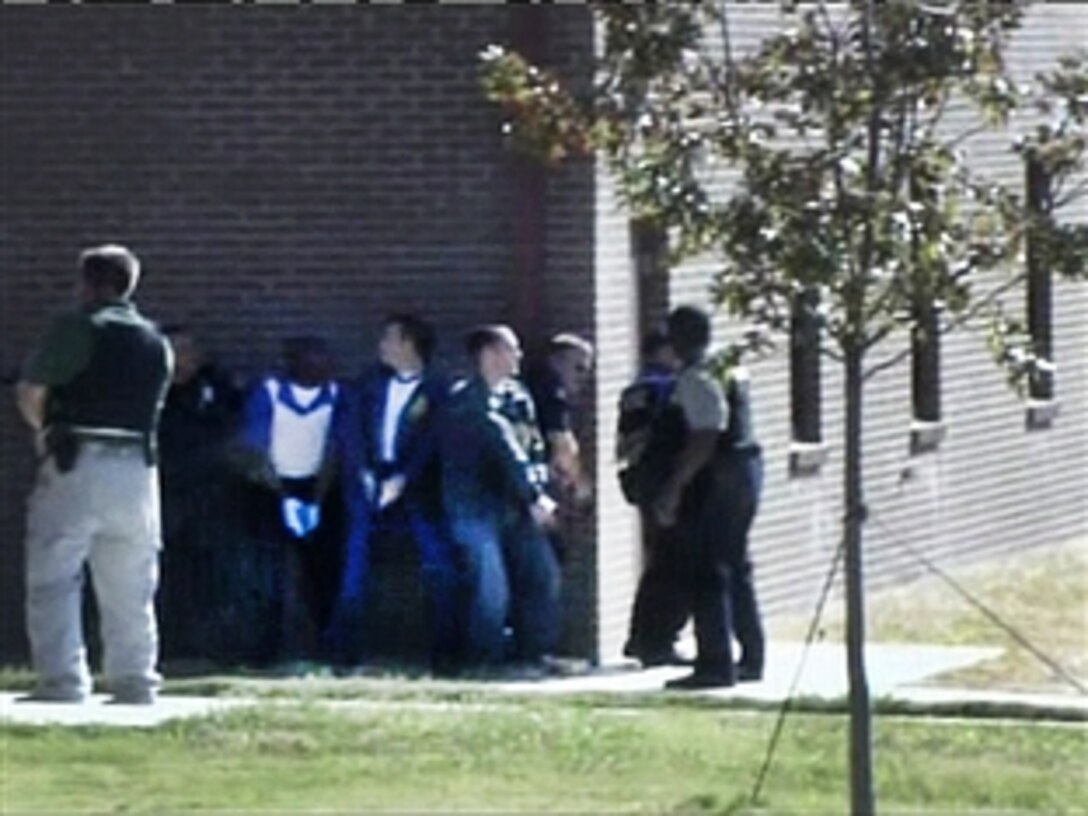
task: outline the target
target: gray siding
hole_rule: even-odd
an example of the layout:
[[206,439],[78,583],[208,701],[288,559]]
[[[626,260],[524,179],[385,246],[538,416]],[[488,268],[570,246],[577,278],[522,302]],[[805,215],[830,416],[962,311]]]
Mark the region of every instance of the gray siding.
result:
[[[876,377],[865,390],[864,465],[867,502],[874,515],[864,534],[869,585],[876,587],[916,576],[922,569],[904,544],[943,564],[1048,544],[1088,531],[1088,296],[1085,284],[1059,283],[1054,292],[1055,352],[1061,413],[1051,429],[1026,431],[1024,402],[1008,387],[985,347],[985,327],[973,325],[945,336],[943,352],[943,414],[948,436],[936,452],[912,457],[908,446],[911,415],[909,361]],[[753,365],[755,409],[767,463],[764,502],[752,535],[758,585],[767,611],[812,605],[842,531],[842,377],[834,361],[823,362],[823,431],[832,454],[819,475],[792,479],[788,471],[790,435],[788,365],[784,346],[779,354]],[[1010,65],[1023,80],[1047,66],[1060,53],[1088,42],[1088,7],[1084,4],[1034,5],[1009,49]],[[1023,171],[1009,147],[1011,136],[1001,132],[970,140],[965,147],[978,171],[1018,182]],[[715,268],[712,259],[699,259],[673,271],[671,303],[706,303],[708,282]],[[775,9],[735,5],[731,11],[731,30],[739,53],[781,21]],[[737,322],[720,315],[715,328],[723,339],[738,328]],[[1022,292],[1005,299],[1011,314],[1023,313]],[[905,337],[891,338],[873,359],[902,347]],[[1088,221],[1087,202],[1064,216]],[[951,124],[966,126],[970,122],[960,113]]]

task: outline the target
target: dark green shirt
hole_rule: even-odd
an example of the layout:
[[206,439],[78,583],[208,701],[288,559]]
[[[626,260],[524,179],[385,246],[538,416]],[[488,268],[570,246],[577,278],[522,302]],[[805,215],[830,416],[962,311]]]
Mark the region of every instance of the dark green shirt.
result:
[[51,324],[35,351],[26,362],[22,375],[23,380],[32,384],[50,387],[69,383],[84,369],[90,360],[93,343],[92,325],[87,310],[82,310],[58,316]]

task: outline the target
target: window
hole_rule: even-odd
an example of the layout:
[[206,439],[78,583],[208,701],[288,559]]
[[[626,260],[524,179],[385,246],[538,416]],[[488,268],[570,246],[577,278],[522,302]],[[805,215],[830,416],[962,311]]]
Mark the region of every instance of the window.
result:
[[821,336],[819,312],[819,292],[809,288],[796,297],[792,306],[790,330],[790,396],[792,440],[789,465],[791,476],[801,476],[816,473],[827,458],[828,451],[822,440],[821,415]]
[[944,436],[944,428],[941,423],[940,342],[940,309],[931,298],[919,297],[913,308],[913,323],[911,333],[911,363],[912,405],[911,454],[919,454],[936,449]]
[[[1049,401],[1055,397],[1055,386],[1052,365],[1053,357],[1052,334],[1052,275],[1046,256],[1043,236],[1037,227],[1028,231],[1027,238],[1027,322],[1035,356],[1044,364],[1037,368],[1030,377],[1029,394],[1032,400]],[[1033,156],[1027,160],[1026,170],[1027,206],[1032,219],[1046,220],[1051,218],[1052,203],[1050,178],[1041,161]]]
[[816,290],[808,289],[795,299],[791,315],[790,344],[791,421],[793,441],[815,444],[822,443],[821,421],[820,340],[820,329],[817,315],[819,296]]

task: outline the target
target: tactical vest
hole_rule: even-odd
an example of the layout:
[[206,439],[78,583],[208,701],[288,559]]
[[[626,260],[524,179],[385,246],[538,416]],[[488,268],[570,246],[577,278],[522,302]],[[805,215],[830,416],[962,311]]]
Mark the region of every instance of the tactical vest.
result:
[[676,457],[683,446],[686,434],[682,411],[668,402],[675,384],[675,376],[670,374],[645,374],[621,392],[617,428],[617,459],[621,467],[617,474],[621,490],[628,503],[647,507],[656,497],[673,468]]
[[722,433],[718,445],[719,451],[724,453],[755,450],[759,447],[755,435],[751,406],[750,382],[744,370],[734,372],[729,376],[725,390],[725,396],[729,411],[727,427]]
[[70,383],[50,388],[47,415],[47,425],[122,430],[143,433],[150,448],[153,442],[160,413],[169,384],[169,355],[166,341],[151,324],[132,308],[109,305],[87,315],[91,331],[92,350],[88,364]]
[[535,405],[528,389],[521,381],[511,378],[500,385],[494,395],[498,412],[510,422],[516,438],[528,458],[527,477],[531,483],[542,489],[546,485],[549,475],[546,443],[537,421]]

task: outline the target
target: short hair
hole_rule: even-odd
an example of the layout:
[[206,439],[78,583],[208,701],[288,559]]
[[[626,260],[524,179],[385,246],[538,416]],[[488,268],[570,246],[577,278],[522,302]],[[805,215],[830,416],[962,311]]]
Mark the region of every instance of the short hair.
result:
[[417,315],[410,313],[391,313],[385,317],[381,325],[383,329],[395,324],[399,327],[403,335],[409,339],[421,359],[425,364],[430,362],[437,346],[437,334],[432,324]]
[[128,297],[135,290],[140,278],[140,263],[135,254],[125,247],[117,244],[108,244],[86,249],[80,253],[78,264],[83,281],[96,292],[106,292],[122,297]]
[[682,358],[689,358],[693,355],[704,350],[710,345],[711,333],[711,323],[708,314],[698,307],[688,305],[675,308],[669,315],[667,321],[668,338],[677,354]]
[[480,353],[485,349],[500,344],[517,344],[517,336],[512,329],[504,324],[488,324],[476,326],[465,335],[465,348],[467,353],[474,361],[478,361]]
[[285,338],[282,344],[282,349],[285,360],[290,361],[295,361],[309,354],[325,355],[329,354],[329,347],[327,341],[322,337],[315,335],[298,335]]
[[640,355],[644,360],[651,358],[670,345],[669,338],[665,328],[660,326],[652,329],[645,334],[642,339],[640,345]]
[[594,355],[594,348],[593,344],[584,338],[576,334],[568,332],[562,332],[552,336],[548,343],[547,350],[549,355],[572,350],[580,351],[591,357]]

